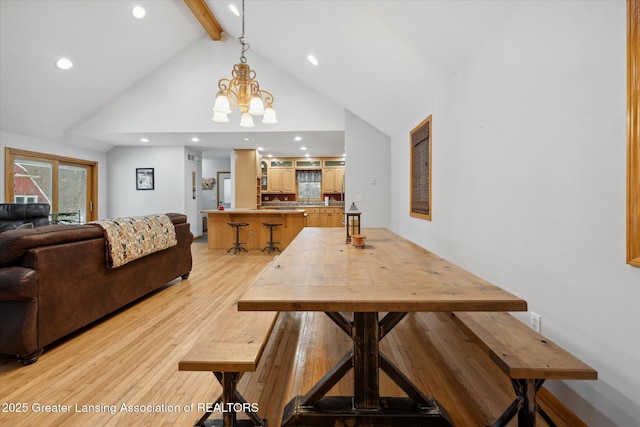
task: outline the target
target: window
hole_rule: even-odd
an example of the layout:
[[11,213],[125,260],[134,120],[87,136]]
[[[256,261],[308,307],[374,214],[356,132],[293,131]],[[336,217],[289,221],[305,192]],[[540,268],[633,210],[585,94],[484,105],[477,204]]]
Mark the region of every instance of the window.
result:
[[410,216],[424,219],[431,220],[431,145],[431,129],[432,123],[431,116],[426,119],[410,132],[411,156],[411,163],[410,168],[411,172],[410,207]]
[[15,196],[14,199],[14,203],[26,204],[27,203],[38,203],[38,197],[36,196]]
[[22,203],[50,203],[52,214],[64,216],[73,214],[80,223],[97,219],[97,162],[62,157],[10,148],[5,148],[5,198],[7,202]]

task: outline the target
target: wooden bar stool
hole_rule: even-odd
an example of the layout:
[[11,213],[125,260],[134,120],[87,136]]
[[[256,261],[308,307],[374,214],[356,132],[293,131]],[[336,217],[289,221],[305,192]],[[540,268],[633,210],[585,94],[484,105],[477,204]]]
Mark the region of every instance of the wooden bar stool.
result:
[[264,252],[266,249],[268,254],[272,252],[270,251],[276,250],[281,253],[281,249],[273,245],[281,242],[274,242],[273,239],[273,227],[280,226],[283,224],[279,223],[272,223],[264,222],[263,225],[269,228],[270,232],[270,240],[266,242],[269,244],[261,250]]
[[235,227],[235,233],[236,237],[234,245],[230,248],[229,248],[227,252],[228,254],[231,250],[235,251],[232,253],[236,254],[238,250],[246,252],[248,252],[246,248],[242,247],[241,245],[246,243],[247,242],[240,243],[239,240],[239,231],[241,227],[244,227],[249,225],[248,223],[236,222],[228,222],[228,223],[231,227]]

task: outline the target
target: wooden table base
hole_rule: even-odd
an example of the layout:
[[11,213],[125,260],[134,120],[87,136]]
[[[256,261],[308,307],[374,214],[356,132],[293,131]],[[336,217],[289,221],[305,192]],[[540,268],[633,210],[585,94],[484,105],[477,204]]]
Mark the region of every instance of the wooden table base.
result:
[[330,396],[322,398],[312,407],[300,406],[302,396],[298,396],[287,404],[284,410],[282,426],[337,426],[341,425],[348,426],[352,425],[414,427],[435,426],[449,427],[453,425],[445,411],[440,408],[436,401],[432,400],[430,408],[422,409],[411,399],[407,397],[380,397],[379,402],[379,409],[372,411],[355,410],[353,406],[353,398],[349,396]]
[[[346,333],[353,339],[353,348],[304,396],[298,396],[288,403],[283,414],[283,426],[300,426],[353,425],[390,426],[453,426],[449,414],[431,397],[427,397],[387,358],[379,350],[379,341],[405,317],[407,313],[389,313],[379,322],[377,312],[354,312],[352,322],[339,312],[328,312],[327,315]],[[354,396],[327,397],[326,393],[352,368],[354,373]],[[379,397],[379,374],[381,368],[409,397]]]

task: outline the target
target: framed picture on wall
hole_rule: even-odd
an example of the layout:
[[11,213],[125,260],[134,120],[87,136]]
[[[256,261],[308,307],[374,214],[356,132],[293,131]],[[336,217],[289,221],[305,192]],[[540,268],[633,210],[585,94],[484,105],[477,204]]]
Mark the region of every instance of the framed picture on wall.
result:
[[432,126],[432,117],[429,116],[410,132],[411,165],[410,194],[411,198],[410,203],[410,216],[427,220],[431,220],[432,206],[431,207],[432,182],[431,178]]
[[136,168],[136,190],[154,190],[154,168]]

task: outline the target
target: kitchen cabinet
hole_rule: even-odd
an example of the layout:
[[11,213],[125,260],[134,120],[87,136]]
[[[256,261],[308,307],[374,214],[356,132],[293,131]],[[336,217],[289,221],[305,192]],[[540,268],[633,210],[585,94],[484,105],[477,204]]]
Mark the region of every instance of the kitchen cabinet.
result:
[[306,209],[307,217],[306,227],[342,227],[343,216],[343,212],[342,208],[336,207],[317,207]]
[[343,187],[345,171],[344,168],[324,168],[322,172],[322,177],[323,193],[340,193],[343,191]]
[[342,209],[340,208],[321,208],[320,221],[320,227],[341,227],[343,218]]
[[295,193],[295,169],[291,168],[270,168],[268,172],[268,192],[272,193],[276,192],[285,193]]
[[306,209],[307,214],[306,219],[306,226],[309,227],[320,227],[320,214],[317,212],[312,212],[311,213],[312,209],[308,209],[307,211]]

